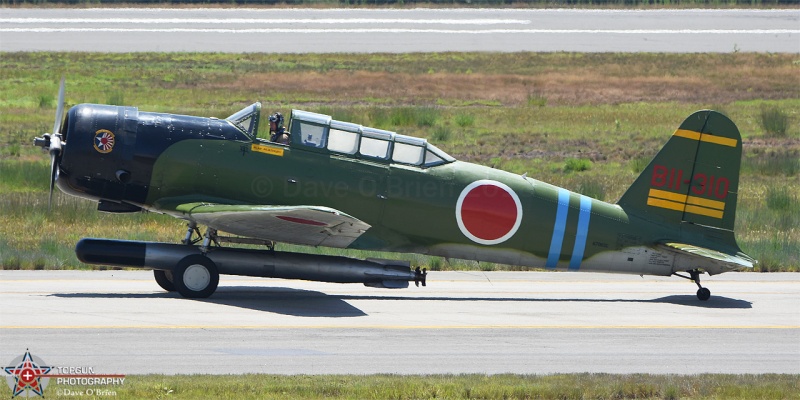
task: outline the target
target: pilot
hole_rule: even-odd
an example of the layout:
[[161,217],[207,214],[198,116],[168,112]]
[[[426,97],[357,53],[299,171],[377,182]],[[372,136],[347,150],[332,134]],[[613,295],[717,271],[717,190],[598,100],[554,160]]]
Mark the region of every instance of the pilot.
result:
[[270,125],[270,141],[275,142],[281,144],[289,144],[290,138],[290,134],[283,125],[284,120],[282,114],[277,112],[269,117]]

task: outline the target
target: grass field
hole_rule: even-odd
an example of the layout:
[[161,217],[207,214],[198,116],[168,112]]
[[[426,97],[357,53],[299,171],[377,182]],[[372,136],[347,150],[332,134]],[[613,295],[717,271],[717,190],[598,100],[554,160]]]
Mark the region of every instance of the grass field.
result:
[[[698,109],[714,108],[730,116],[742,131],[744,150],[736,228],[741,248],[761,261],[758,271],[800,271],[800,57],[786,54],[686,54],[472,53],[352,55],[183,54],[0,53],[0,198],[0,267],[7,269],[53,269],[81,267],[72,250],[78,238],[86,236],[177,242],[185,229],[180,221],[157,215],[112,215],[96,213],[94,204],[56,193],[53,213],[47,213],[48,156],[31,145],[32,138],[52,128],[58,81],[63,74],[67,79],[67,106],[88,102],[138,106],[142,110],[225,117],[255,101],[262,101],[265,112],[301,109],[331,114],[335,118],[427,138],[458,159],[484,164],[530,176],[611,202],[618,198],[686,116]],[[433,268],[505,268],[507,267],[409,255],[402,256]]]
[[800,377],[793,375],[698,375],[692,376],[636,374],[628,375],[595,374],[535,375],[424,375],[420,376],[378,375],[357,376],[349,375],[310,376],[252,375],[201,375],[187,376],[143,375],[127,376],[123,385],[117,386],[81,387],[58,385],[52,378],[45,392],[46,397],[61,398],[78,396],[67,394],[90,388],[96,391],[92,398],[139,399],[324,399],[586,399],[800,399]]

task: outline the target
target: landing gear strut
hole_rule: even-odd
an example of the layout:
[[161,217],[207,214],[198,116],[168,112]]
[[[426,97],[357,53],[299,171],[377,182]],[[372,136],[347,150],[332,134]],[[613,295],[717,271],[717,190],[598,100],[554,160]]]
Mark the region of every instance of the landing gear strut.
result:
[[415,276],[414,281],[416,286],[418,287],[421,283],[424,288],[426,285],[427,273],[427,269],[421,269],[418,265],[415,270]]
[[[185,237],[181,243],[187,245],[192,245],[202,240],[202,235],[197,225],[193,220],[187,224],[187,231]],[[193,237],[196,235],[198,238]]]
[[696,269],[694,270],[685,271],[691,275],[687,276],[676,273],[672,273],[675,275],[692,281],[698,286],[697,296],[699,300],[703,301],[707,301],[710,297],[710,290],[701,286],[700,281],[700,274],[703,272],[697,269]]

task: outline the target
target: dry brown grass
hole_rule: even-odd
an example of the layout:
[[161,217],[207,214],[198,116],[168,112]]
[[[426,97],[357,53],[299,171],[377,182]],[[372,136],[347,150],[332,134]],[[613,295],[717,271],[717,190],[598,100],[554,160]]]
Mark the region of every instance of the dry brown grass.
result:
[[[522,105],[532,96],[543,98],[551,105],[588,105],[648,102],[728,103],[742,100],[795,98],[800,96],[800,68],[796,67],[760,72],[746,66],[741,68],[727,67],[717,72],[720,79],[711,79],[690,75],[681,76],[643,72],[620,76],[613,71],[600,71],[587,68],[567,71],[553,71],[535,75],[470,73],[438,73],[423,74],[356,71],[261,73],[244,76],[231,82],[210,83],[209,87],[234,91],[246,86],[258,92],[294,93],[312,98],[330,98],[332,93],[337,93],[337,104],[354,104],[370,98],[392,99],[399,104],[414,104],[435,102],[440,99],[458,99],[462,101],[496,101],[504,105]],[[783,80],[797,78],[796,84],[775,84],[775,74],[785,74]]]
[[[5,53],[0,63],[9,74],[8,80],[49,77],[48,66],[65,71],[69,82],[74,75],[96,77],[87,90],[106,90],[97,100],[105,100],[110,82],[129,82],[132,65],[141,66],[139,85],[125,88],[126,100],[154,97],[154,92],[162,91],[167,95],[187,91],[205,91],[218,98],[230,98],[232,93],[260,98],[269,97],[294,104],[321,103],[345,106],[362,103],[395,105],[448,104],[463,105],[492,103],[505,106],[521,105],[531,101],[548,105],[595,105],[640,102],[666,102],[724,104],[745,100],[775,100],[800,98],[800,58],[795,54],[733,53],[729,54],[503,53],[337,54],[298,55],[294,54],[250,54],[242,55],[208,54],[173,56],[161,54],[141,54]],[[28,100],[35,107],[36,98]]]

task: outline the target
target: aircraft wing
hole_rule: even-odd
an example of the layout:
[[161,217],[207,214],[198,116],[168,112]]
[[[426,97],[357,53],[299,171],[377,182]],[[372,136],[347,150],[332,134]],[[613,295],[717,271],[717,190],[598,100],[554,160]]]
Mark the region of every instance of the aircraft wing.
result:
[[246,237],[305,245],[345,248],[372,226],[356,218],[332,208],[317,206],[281,206],[259,205],[232,205],[201,203],[190,203],[176,206],[175,210],[199,224],[203,224],[218,230]]
[[747,268],[753,268],[755,260],[742,253],[733,254],[729,254],[693,245],[670,242],[660,243],[666,249],[679,255],[688,256],[694,258],[702,258],[706,264],[703,268],[711,275],[731,270]]

